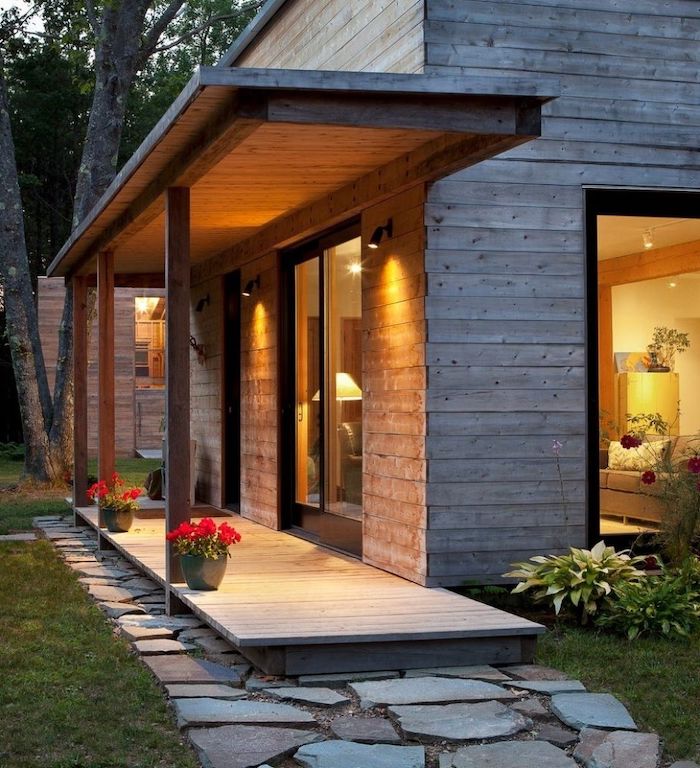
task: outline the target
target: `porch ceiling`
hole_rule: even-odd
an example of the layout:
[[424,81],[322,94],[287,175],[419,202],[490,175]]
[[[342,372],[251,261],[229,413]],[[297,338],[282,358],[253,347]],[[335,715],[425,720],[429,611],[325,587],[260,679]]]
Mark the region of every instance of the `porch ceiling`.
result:
[[164,270],[164,189],[173,186],[191,187],[191,259],[196,263],[242,241],[280,217],[300,209],[335,192],[367,180],[373,172],[370,193],[377,198],[407,184],[430,180],[504,151],[539,134],[540,105],[557,94],[556,80],[538,78],[532,81],[497,78],[466,79],[438,76],[223,68],[201,68],[51,263],[47,274],[57,276],[95,272],[94,257],[101,250],[113,250],[117,273],[152,273]]

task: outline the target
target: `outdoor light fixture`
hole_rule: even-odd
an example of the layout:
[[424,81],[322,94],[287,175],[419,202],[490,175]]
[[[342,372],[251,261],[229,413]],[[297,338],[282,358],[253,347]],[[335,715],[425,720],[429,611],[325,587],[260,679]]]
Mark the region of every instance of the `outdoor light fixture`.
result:
[[260,275],[257,275],[255,279],[249,280],[246,284],[242,292],[243,297],[250,297],[254,289],[260,287]]
[[653,248],[654,245],[652,229],[650,228],[644,231],[642,236],[644,248],[649,249]]
[[385,225],[377,227],[373,233],[368,244],[368,248],[377,249],[385,235],[387,238],[391,238],[393,233],[393,221],[390,217]]
[[208,294],[201,298],[196,305],[195,310],[198,313],[203,311],[204,307],[210,305],[210,295]]

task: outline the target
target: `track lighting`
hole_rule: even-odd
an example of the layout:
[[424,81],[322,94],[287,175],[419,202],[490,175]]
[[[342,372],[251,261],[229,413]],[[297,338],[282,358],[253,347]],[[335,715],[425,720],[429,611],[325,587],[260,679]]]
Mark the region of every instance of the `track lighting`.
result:
[[245,297],[250,297],[254,289],[260,287],[260,275],[258,275],[253,279],[249,280],[246,284],[241,294]]
[[385,225],[376,227],[368,243],[368,248],[377,249],[385,235],[387,238],[391,238],[393,234],[393,221],[390,217]]
[[198,313],[203,311],[204,307],[210,305],[210,295],[208,294],[201,298],[196,305],[195,310]]

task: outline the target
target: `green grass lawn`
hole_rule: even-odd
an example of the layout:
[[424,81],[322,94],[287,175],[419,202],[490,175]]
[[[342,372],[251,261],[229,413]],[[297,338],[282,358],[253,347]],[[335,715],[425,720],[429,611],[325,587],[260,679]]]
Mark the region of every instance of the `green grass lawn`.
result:
[[613,693],[625,703],[641,730],[654,730],[664,739],[666,756],[675,759],[700,759],[700,637],[696,636],[687,643],[644,638],[630,642],[621,638],[577,627],[562,625],[551,631],[539,642],[537,660],[541,663],[554,667],[583,682],[592,691]]
[[184,745],[169,713],[162,693],[144,666],[130,653],[127,643],[115,637],[100,611],[79,585],[76,577],[60,560],[48,542],[0,543],[0,638],[0,710],[4,718],[0,742],[0,764],[5,768],[195,768],[197,763],[189,748]]

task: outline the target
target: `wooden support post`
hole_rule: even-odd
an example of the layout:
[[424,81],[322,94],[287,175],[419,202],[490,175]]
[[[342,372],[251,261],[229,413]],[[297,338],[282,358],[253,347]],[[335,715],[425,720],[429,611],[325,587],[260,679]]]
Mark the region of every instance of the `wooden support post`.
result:
[[[88,447],[88,347],[87,310],[87,278],[77,276],[72,279],[73,320],[73,376],[74,396],[73,429],[73,508],[87,505]],[[74,525],[84,524],[81,519],[74,512]]]
[[[115,470],[115,379],[114,356],[114,260],[112,252],[99,252],[97,259],[98,324],[98,478],[109,481]],[[99,512],[99,526],[103,527],[102,513]]]
[[[171,530],[184,521],[189,521],[191,512],[190,487],[190,379],[189,375],[190,299],[190,263],[189,259],[190,227],[189,188],[177,187],[166,190],[166,238],[165,249],[166,325],[167,330],[166,349],[166,529]],[[166,542],[166,586],[183,580],[178,557],[174,555],[172,545]],[[171,589],[166,588],[166,611],[170,613],[178,611],[178,601],[172,599]]]

